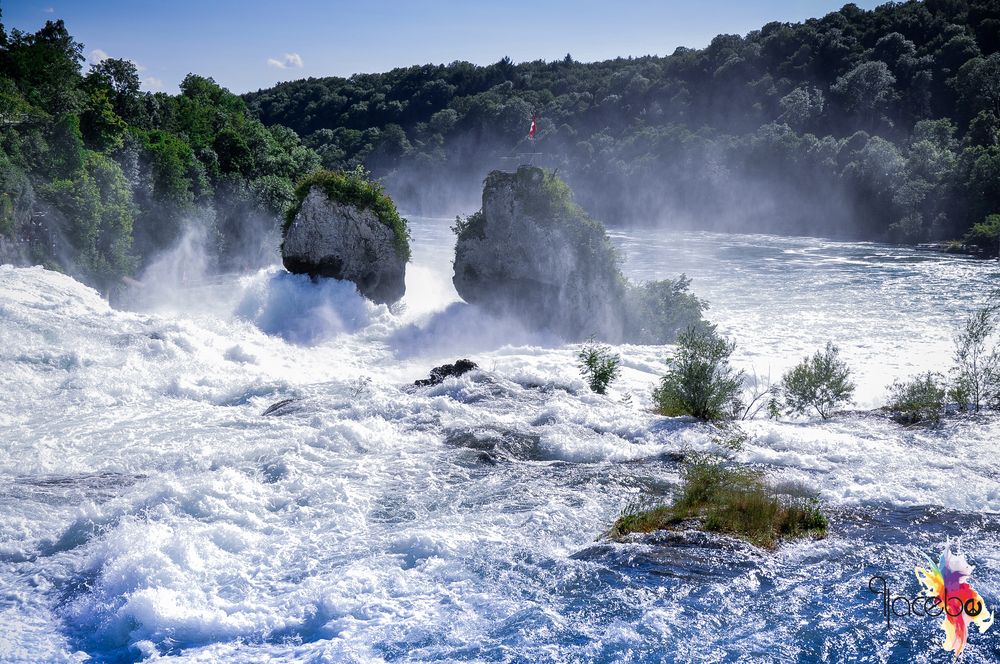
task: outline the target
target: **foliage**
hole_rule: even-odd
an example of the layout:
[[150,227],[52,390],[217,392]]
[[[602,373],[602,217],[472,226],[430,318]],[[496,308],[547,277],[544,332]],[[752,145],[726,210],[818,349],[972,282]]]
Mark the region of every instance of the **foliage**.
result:
[[934,423],[939,422],[944,411],[945,405],[946,389],[940,375],[933,372],[927,372],[904,382],[896,381],[890,386],[888,407],[893,414],[894,419],[903,424]]
[[458,240],[475,238],[480,239],[485,239],[485,218],[480,210],[464,218],[460,216],[456,216],[455,224],[450,228]]
[[608,386],[616,380],[620,373],[621,358],[618,354],[612,353],[609,346],[598,344],[592,340],[583,346],[577,354],[581,375],[586,379],[590,389],[598,394],[606,394]]
[[1000,300],[994,292],[987,303],[969,315],[955,338],[953,377],[951,396],[964,411],[978,412],[985,407],[995,407],[1000,404],[1000,351],[995,344],[989,345],[997,330],[997,317],[1000,312]]
[[656,410],[660,415],[671,416],[689,415],[709,421],[732,419],[741,407],[740,394],[744,377],[743,372],[734,370],[728,362],[736,346],[735,342],[719,336],[713,326],[690,327],[678,336],[676,353],[667,360],[668,370],[653,394]]
[[632,532],[647,532],[678,527],[686,521],[697,520],[703,530],[733,535],[759,546],[772,548],[782,539],[808,536],[821,537],[826,535],[828,522],[813,494],[800,486],[773,487],[765,483],[760,473],[743,467],[728,465],[717,458],[707,455],[699,455],[688,459],[682,470],[682,484],[670,504],[628,510],[616,521],[609,534],[613,537],[621,537]]
[[836,407],[849,402],[856,386],[850,380],[850,369],[839,357],[839,348],[828,342],[824,350],[816,352],[813,356],[805,358],[783,376],[780,387],[786,408],[790,414],[803,414],[812,408],[824,419],[828,419]]
[[978,247],[985,255],[996,256],[1000,250],[1000,214],[991,214],[982,222],[976,223],[968,232],[963,239],[966,244]]
[[770,373],[766,376],[759,376],[755,370],[749,375],[745,377],[741,402],[741,408],[738,413],[738,419],[747,420],[755,418],[763,411],[770,417],[777,418],[778,400],[780,396],[780,387],[771,382]]
[[636,331],[635,335],[637,343],[658,344],[671,343],[676,340],[678,332],[687,328],[704,324],[702,317],[709,305],[689,291],[691,280],[683,274],[676,280],[667,279],[628,285],[626,292],[626,302],[630,328]]
[[370,210],[393,232],[395,248],[398,254],[406,260],[410,259],[409,232],[406,220],[400,217],[395,205],[385,193],[381,184],[370,179],[366,171],[359,167],[350,172],[319,171],[302,180],[295,189],[295,199],[286,214],[283,230],[286,233],[300,209],[303,201],[314,186],[320,187],[330,200],[364,210]]
[[73,40],[62,21],[49,21],[34,34],[14,30],[8,36],[0,24],[0,174],[0,232],[14,240],[27,259],[62,269],[108,292],[120,280],[176,241],[194,217],[208,221],[207,236],[215,239],[214,251],[222,258],[226,247],[258,233],[257,223],[277,237],[280,216],[292,198],[293,183],[319,167],[319,156],[286,127],[264,125],[248,113],[245,102],[204,76],[186,76],[179,96],[143,92],[135,65],[122,59],[105,59],[81,72],[83,45]]

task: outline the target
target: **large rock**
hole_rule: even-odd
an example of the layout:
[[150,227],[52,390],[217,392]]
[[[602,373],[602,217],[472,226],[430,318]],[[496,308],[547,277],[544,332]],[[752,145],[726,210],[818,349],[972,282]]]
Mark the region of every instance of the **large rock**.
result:
[[[392,205],[395,220],[403,224],[404,240],[400,242],[400,230],[391,226],[375,209],[346,200],[336,200],[321,182],[305,184],[300,203],[291,215],[285,231],[282,253],[284,266],[291,272],[352,281],[363,295],[378,303],[394,303],[405,294],[405,268],[410,252],[405,239],[405,221],[400,220]],[[332,173],[331,177],[351,177]]]
[[639,287],[629,284],[618,268],[618,257],[601,224],[589,218],[573,201],[569,187],[553,174],[534,167],[522,166],[515,173],[492,171],[486,178],[480,211],[458,223],[453,282],[459,295],[466,301],[500,314],[517,318],[532,328],[554,332],[568,340],[580,340],[593,336],[613,342],[663,343],[672,339],[678,330],[700,321],[701,303],[686,291],[688,280],[652,282]]

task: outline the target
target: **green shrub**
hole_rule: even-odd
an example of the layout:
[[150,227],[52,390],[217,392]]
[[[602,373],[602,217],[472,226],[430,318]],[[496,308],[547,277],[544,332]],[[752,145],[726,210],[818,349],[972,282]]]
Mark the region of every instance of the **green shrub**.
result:
[[740,394],[744,380],[743,372],[734,370],[728,362],[735,349],[736,343],[718,335],[713,327],[691,327],[678,336],[676,353],[667,361],[669,369],[652,395],[659,414],[669,416],[689,415],[710,421],[731,419],[740,408]]
[[992,214],[987,216],[983,222],[977,223],[969,230],[963,239],[965,244],[974,246],[978,248],[987,255],[996,256],[1000,247],[1000,214]]
[[385,193],[381,184],[369,178],[369,174],[360,167],[350,172],[324,170],[313,173],[300,182],[295,190],[295,200],[286,213],[283,234],[285,234],[298,213],[305,198],[314,186],[319,186],[330,199],[339,203],[371,210],[382,223],[392,230],[397,253],[405,260],[410,260],[409,232],[406,220],[401,217],[393,202]]
[[956,401],[964,411],[978,412],[985,406],[996,407],[1000,401],[1000,353],[995,345],[991,347],[989,343],[997,331],[997,315],[1000,311],[1000,301],[994,293],[987,304],[972,313],[966,320],[955,339],[955,346],[953,374],[953,386],[950,392],[951,398]]
[[839,349],[829,341],[824,350],[818,351],[811,357],[806,358],[784,375],[780,387],[787,411],[791,414],[803,414],[812,408],[824,419],[828,419],[836,407],[849,402],[856,386],[850,380],[850,369],[839,357]]
[[704,531],[729,534],[763,547],[774,547],[781,539],[808,536],[824,536],[828,528],[828,522],[815,495],[800,485],[777,487],[766,484],[760,473],[743,467],[729,466],[709,454],[691,458],[683,467],[681,485],[671,504],[654,505],[632,504],[622,514],[608,534],[612,537],[620,537],[633,532],[648,532],[676,527],[686,521],[696,520]]
[[592,340],[588,344],[584,345],[578,353],[581,375],[586,379],[591,390],[599,394],[606,394],[607,388],[619,376],[621,359],[619,355],[612,353],[610,347],[597,344]]
[[456,216],[455,223],[451,228],[458,240],[474,238],[481,239],[485,239],[485,219],[481,209],[463,219],[461,216]]
[[893,413],[893,418],[897,421],[904,424],[912,424],[924,422],[938,422],[942,415],[945,405],[946,390],[942,382],[940,374],[932,372],[927,372],[904,382],[895,381],[890,387],[888,407]]

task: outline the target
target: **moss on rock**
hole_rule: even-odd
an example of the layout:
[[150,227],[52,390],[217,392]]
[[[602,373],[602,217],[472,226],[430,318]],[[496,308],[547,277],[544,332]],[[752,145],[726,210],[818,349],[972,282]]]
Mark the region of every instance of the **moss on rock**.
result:
[[349,172],[322,170],[309,176],[299,183],[295,190],[294,202],[287,210],[282,230],[284,237],[301,208],[303,202],[314,187],[319,187],[331,201],[363,210],[371,210],[381,222],[393,231],[395,250],[404,261],[408,261],[411,256],[409,231],[406,220],[400,216],[394,203],[385,193],[381,184],[369,178],[362,169]]

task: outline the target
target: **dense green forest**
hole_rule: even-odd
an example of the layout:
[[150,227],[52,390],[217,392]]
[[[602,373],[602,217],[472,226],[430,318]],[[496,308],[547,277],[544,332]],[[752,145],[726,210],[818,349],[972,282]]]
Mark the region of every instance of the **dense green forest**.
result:
[[[492,168],[517,165],[503,156],[539,151],[533,163],[558,168],[589,212],[609,224],[645,221],[724,230],[753,229],[910,242],[959,237],[1000,208],[1000,6],[997,0],[929,0],[886,4],[868,12],[850,4],[827,16],[799,23],[771,23],[746,35],[719,35],[704,49],[678,48],[672,55],[580,63],[568,55],[561,61],[514,64],[507,59],[485,67],[464,62],[397,69],[386,73],[300,80],[244,95],[250,109],[267,125],[280,124],[295,129],[331,169],[363,164],[380,176],[403,209],[445,212],[476,208],[482,177]],[[540,131],[533,146],[525,136],[532,115],[537,113]]]
[[[110,58],[85,69],[83,51],[61,21],[49,21],[34,34],[0,28],[0,261],[40,263],[62,269],[107,291],[194,227],[206,232],[220,270],[244,267],[276,248],[281,216],[294,199],[294,184],[319,168],[348,169],[362,164],[379,176],[404,211],[446,213],[476,210],[485,173],[527,161],[556,168],[591,214],[609,224],[643,222],[712,229],[831,235],[906,242],[959,238],[979,223],[971,238],[992,246],[1000,225],[1000,194],[1000,0],[929,0],[887,4],[868,12],[853,5],[805,23],[771,23],[745,36],[719,35],[704,49],[678,48],[672,55],[583,63],[567,58],[553,62],[428,65],[342,78],[305,79],[239,97],[199,74],[186,76],[177,95],[142,92],[134,64]],[[526,140],[531,116],[538,115],[538,139]]]
[[128,60],[106,59],[83,72],[83,46],[72,38],[62,21],[52,21],[33,34],[0,28],[0,261],[40,263],[60,269],[108,291],[125,276],[136,272],[162,249],[173,245],[187,229],[196,226],[208,234],[209,244],[221,269],[238,268],[266,246],[277,247],[278,218],[293,200],[294,183],[319,167],[319,155],[303,145],[294,131],[278,125],[264,126],[248,112],[244,101],[207,78],[191,74],[180,84],[180,95],[142,93],[136,67]]

